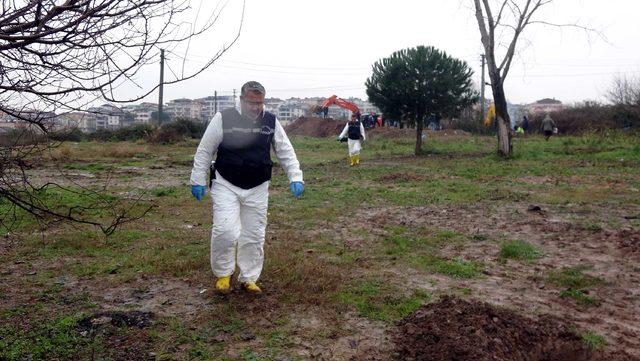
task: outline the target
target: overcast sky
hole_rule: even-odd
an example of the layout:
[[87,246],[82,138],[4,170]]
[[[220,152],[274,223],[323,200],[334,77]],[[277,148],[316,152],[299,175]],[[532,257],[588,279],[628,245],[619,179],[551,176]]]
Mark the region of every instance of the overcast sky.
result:
[[[372,63],[398,50],[419,45],[431,45],[467,62],[476,72],[475,76],[479,85],[481,44],[471,0],[398,0],[392,1],[338,0],[269,0],[247,0],[243,26],[239,40],[215,65],[195,79],[165,87],[165,101],[181,97],[194,98],[212,95],[215,89],[222,95],[229,94],[248,80],[258,80],[266,86],[268,97],[354,96],[366,99],[364,83],[370,73]],[[519,45],[519,54],[506,81],[507,98],[513,103],[529,103],[545,97],[555,98],[567,103],[585,100],[602,100],[615,74],[640,76],[640,0],[557,0],[537,17],[559,23],[576,23],[597,29],[606,39],[596,34],[570,28],[559,28],[537,25],[527,28]],[[232,39],[240,20],[241,0],[230,0],[215,31],[191,43],[187,55],[186,69],[202,64],[210,54]],[[184,49],[167,53],[169,69],[164,70],[168,77],[180,72]],[[158,83],[157,66],[140,72],[138,79],[144,85]],[[133,94],[134,88],[122,87],[123,95]],[[157,93],[148,100],[157,102]]]

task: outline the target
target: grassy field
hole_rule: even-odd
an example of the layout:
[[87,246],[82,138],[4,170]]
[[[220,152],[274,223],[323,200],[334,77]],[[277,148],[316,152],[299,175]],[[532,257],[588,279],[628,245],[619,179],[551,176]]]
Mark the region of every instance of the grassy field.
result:
[[[393,346],[389,338],[396,321],[445,294],[500,304],[532,317],[546,313],[558,316],[575,326],[589,347],[623,349],[640,358],[640,244],[631,242],[640,236],[640,137],[615,133],[553,138],[548,142],[537,136],[514,139],[515,157],[504,161],[495,155],[496,139],[463,135],[428,138],[425,156],[412,157],[413,139],[386,139],[380,136],[365,144],[360,167],[348,167],[345,145],[332,139],[292,138],[305,175],[306,189],[301,200],[292,198],[283,171],[276,166],[271,191],[264,269],[260,283],[265,292],[261,297],[250,297],[238,291],[225,298],[211,293],[214,280],[209,268],[210,198],[198,203],[191,196],[187,185],[196,141],[166,147],[139,143],[67,143],[49,154],[47,165],[30,172],[35,182],[45,182],[56,175],[53,164],[60,164],[70,186],[105,187],[115,196],[142,195],[144,205],[154,205],[150,213],[107,238],[95,229],[69,224],[41,230],[34,220],[24,219],[0,241],[0,359],[130,359],[273,360],[393,358]],[[58,194],[53,198],[83,204],[71,194]],[[0,210],[9,209],[0,199]]]

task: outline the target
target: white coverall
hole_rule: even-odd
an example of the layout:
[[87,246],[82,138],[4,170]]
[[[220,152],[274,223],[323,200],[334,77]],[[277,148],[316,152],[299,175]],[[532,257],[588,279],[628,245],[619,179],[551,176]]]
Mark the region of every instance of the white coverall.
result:
[[[211,241],[211,267],[214,274],[218,278],[232,275],[236,265],[236,244],[237,246],[237,263],[240,273],[238,277],[239,282],[256,282],[262,270],[264,254],[263,250],[267,220],[268,196],[269,180],[251,189],[243,189],[232,184],[216,172],[216,177],[213,181],[211,192],[213,203],[213,223]],[[190,185],[206,185],[210,163],[223,138],[222,116],[218,112],[210,122],[196,151],[190,181]],[[282,126],[276,118],[272,147],[290,182],[303,181],[303,175],[294,150]]]
[[[349,155],[351,156],[360,154],[361,146],[361,140],[356,140],[348,139],[348,147]],[[348,132],[349,124],[347,123],[344,128],[342,132],[340,133],[339,138],[343,138],[343,137],[347,136]],[[366,140],[365,134],[365,130],[363,126],[362,122],[360,122],[360,131],[362,138],[363,141]]]

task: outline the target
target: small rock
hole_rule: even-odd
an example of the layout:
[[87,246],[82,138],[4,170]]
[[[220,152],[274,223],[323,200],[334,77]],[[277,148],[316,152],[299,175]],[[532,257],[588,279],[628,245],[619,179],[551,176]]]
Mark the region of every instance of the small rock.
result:
[[495,322],[498,322],[499,320],[499,318],[498,317],[494,317],[491,319]]
[[112,318],[107,316],[103,316],[101,317],[90,320],[93,325],[101,325],[109,323],[112,321]]
[[542,211],[541,207],[537,205],[530,205],[527,209],[528,211],[533,212],[538,212]]
[[249,341],[255,339],[255,335],[254,335],[249,331],[244,331],[240,334],[240,338],[244,341]]
[[543,289],[547,286],[543,283],[539,284],[538,287],[537,285],[538,289]]
[[213,337],[213,341],[216,342],[223,342],[227,341],[228,337],[227,338],[226,334],[220,333]]
[[30,271],[32,272],[28,272],[27,275],[36,275],[37,273],[37,271]]

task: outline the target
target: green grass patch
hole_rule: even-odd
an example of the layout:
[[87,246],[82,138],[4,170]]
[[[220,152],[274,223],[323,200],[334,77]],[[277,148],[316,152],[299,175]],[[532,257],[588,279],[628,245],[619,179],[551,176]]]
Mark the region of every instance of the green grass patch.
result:
[[571,289],[567,289],[560,292],[560,298],[571,298],[575,300],[578,304],[586,306],[599,306],[599,301],[595,298],[586,294],[585,292],[581,290]]
[[100,347],[98,342],[82,338],[76,328],[78,318],[71,316],[62,316],[46,322],[33,322],[27,329],[11,323],[4,323],[0,328],[0,359],[7,360],[42,359],[72,359],[81,354],[88,354],[90,348],[96,349]]
[[396,321],[410,314],[420,307],[424,301],[430,299],[430,295],[422,291],[416,291],[410,295],[402,295],[400,291],[394,287],[386,283],[375,281],[368,281],[357,284],[348,286],[339,292],[337,296],[339,301],[343,304],[353,306],[358,310],[359,315],[373,319],[387,321]]
[[483,268],[481,264],[474,262],[470,262],[459,259],[448,260],[442,259],[437,259],[431,264],[430,268],[437,273],[445,275],[454,278],[466,279],[467,278],[475,278],[482,272]]
[[505,260],[509,259],[529,261],[535,260],[543,257],[543,253],[542,250],[528,242],[520,240],[511,240],[502,242],[499,256],[501,260]]
[[601,284],[604,281],[600,278],[585,274],[586,267],[572,267],[559,270],[553,270],[549,272],[548,279],[549,282],[557,286],[567,288],[581,290],[579,289],[584,289]]
[[167,187],[158,187],[151,190],[151,194],[155,196],[156,197],[168,197],[166,196],[176,197],[182,192],[185,190],[175,186],[169,186]]
[[582,340],[590,349],[595,350],[599,350],[604,348],[607,344],[604,338],[596,333],[592,331],[587,331],[581,335]]
[[111,168],[112,167],[101,163],[69,163],[64,165],[64,168],[72,170],[79,170],[91,172],[97,172],[104,171]]

